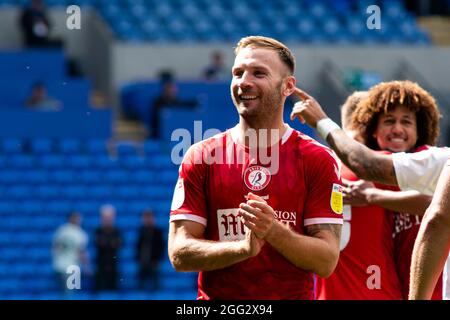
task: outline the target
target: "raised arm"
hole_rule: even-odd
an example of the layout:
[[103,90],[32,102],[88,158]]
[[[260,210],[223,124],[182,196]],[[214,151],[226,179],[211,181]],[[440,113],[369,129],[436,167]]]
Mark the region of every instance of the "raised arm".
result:
[[430,299],[440,274],[444,266],[450,250],[450,165],[447,163],[440,176],[436,190],[430,206],[427,210],[421,224],[418,235],[416,239],[412,255],[409,299]]
[[303,122],[316,129],[328,143],[345,165],[349,167],[356,175],[362,179],[379,182],[385,184],[398,185],[391,155],[379,154],[370,149],[351,138],[336,124],[329,118],[315,99],[297,87],[294,93],[302,100],[295,104],[291,116],[291,121],[297,117]]
[[212,241],[204,239],[204,235],[205,227],[201,224],[193,221],[185,220],[171,222],[169,230],[168,251],[170,260],[172,264],[177,271],[209,271],[224,268],[245,260],[258,254],[264,244],[264,240],[256,238],[253,232],[247,229],[246,239],[238,241]]

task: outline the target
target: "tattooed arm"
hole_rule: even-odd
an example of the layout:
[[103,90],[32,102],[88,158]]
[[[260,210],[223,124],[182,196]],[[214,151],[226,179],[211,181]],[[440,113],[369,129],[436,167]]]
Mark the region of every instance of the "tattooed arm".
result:
[[328,277],[335,270],[339,255],[339,248],[341,229],[341,225],[337,224],[318,224],[305,227],[305,235],[299,234],[283,223],[278,221],[274,217],[274,211],[263,199],[250,193],[248,202],[240,204],[239,214],[243,219],[245,225],[259,238],[263,239],[294,265],[301,269],[313,272],[322,277]]
[[296,233],[284,224],[276,221],[270,233],[266,236],[265,240],[269,243],[281,254],[299,268],[313,272],[322,277],[326,277],[330,276],[336,267],[339,256],[339,246],[341,230],[341,225],[335,224],[322,224],[312,225],[305,227],[306,235],[301,235]]
[[183,220],[171,222],[169,231],[168,248],[169,258],[172,264],[177,271],[207,271],[221,269],[255,256],[258,255],[261,249],[264,244],[264,240],[256,238],[252,231],[246,231],[246,239],[238,241],[212,241],[204,239],[204,233],[205,227],[199,223],[193,221]]
[[339,129],[331,132],[327,137],[327,141],[338,156],[344,163],[348,167],[361,179],[369,180],[391,185],[398,185],[393,162],[392,156],[387,154],[380,154],[357,142],[348,136],[343,130]]
[[[367,180],[376,181],[385,184],[394,185],[398,185],[397,179],[395,173],[392,156],[380,154],[371,150],[362,144],[357,142],[346,134],[342,129],[335,129],[330,132],[327,137],[327,141],[338,156],[359,178]],[[294,94],[302,100],[301,103],[296,103],[291,114],[291,119],[298,118],[312,127],[317,129],[317,123],[322,120],[328,117],[319,104],[314,98],[299,88],[295,88]]]

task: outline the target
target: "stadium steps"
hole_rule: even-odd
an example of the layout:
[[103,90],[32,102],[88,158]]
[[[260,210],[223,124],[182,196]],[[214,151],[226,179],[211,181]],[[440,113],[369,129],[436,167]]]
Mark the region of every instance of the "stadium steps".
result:
[[450,17],[434,16],[430,16],[428,17],[422,17],[418,19],[418,24],[423,28],[427,30],[431,36],[433,44],[440,46],[450,46]]
[[144,125],[140,121],[136,120],[131,120],[125,119],[122,117],[120,115],[115,124],[114,135],[115,140],[124,140],[141,141],[145,140],[148,135],[148,133]]

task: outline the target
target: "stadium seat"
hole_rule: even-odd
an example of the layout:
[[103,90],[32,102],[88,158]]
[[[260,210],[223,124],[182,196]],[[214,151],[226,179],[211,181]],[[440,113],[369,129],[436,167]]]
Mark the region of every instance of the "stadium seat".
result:
[[138,151],[138,147],[135,142],[129,141],[121,141],[116,144],[116,148],[117,156],[121,157],[126,156],[133,156],[137,155]]
[[50,179],[50,182],[52,182],[60,184],[69,184],[75,181],[76,181],[76,175],[74,171],[66,169],[60,169],[58,170],[50,170],[48,174]]
[[128,208],[129,212],[129,214],[138,215],[142,214],[143,211],[152,207],[151,204],[152,204],[146,197],[146,201],[135,201],[131,203],[130,204]]
[[132,171],[133,171],[145,168],[145,165],[144,158],[140,156],[124,156],[119,159],[119,161],[123,167],[130,171],[130,175]]
[[115,158],[112,157],[108,155],[98,155],[100,156],[96,156],[93,160],[93,166],[98,169],[107,170],[118,169],[120,168],[119,161]]
[[69,139],[59,139],[56,144],[56,150],[61,153],[69,155],[74,154],[80,153],[82,149],[82,144],[80,140],[76,139],[71,139],[67,138]]
[[113,184],[117,184],[126,183],[130,181],[130,179],[129,172],[125,170],[113,169],[108,171],[106,171],[104,177],[104,181]]
[[6,232],[0,232],[0,245],[5,246],[11,245],[13,242],[13,241],[10,236],[10,234]]
[[9,188],[5,190],[5,197],[12,199],[19,200],[23,200],[28,198],[32,195],[33,191],[34,191],[32,187],[28,185],[14,185]]
[[[155,174],[152,170],[148,169],[143,169],[141,170],[135,171],[130,173],[130,182],[140,183],[144,185],[147,185],[152,182],[155,178]],[[149,166],[146,166],[146,168],[149,168]]]
[[12,168],[17,168],[22,170],[25,169],[33,168],[35,166],[36,158],[33,156],[28,155],[24,154],[14,154],[16,155],[12,155],[7,158],[7,165]]
[[175,186],[176,182],[178,178],[178,171],[176,170],[162,170],[164,171],[160,171],[158,175],[156,176],[158,181],[159,182],[163,185]]
[[99,206],[98,202],[94,201],[77,201],[75,204],[75,209],[79,211],[82,215],[99,212],[98,211],[100,206]]
[[184,274],[176,273],[178,274],[173,274],[172,277],[165,277],[161,278],[160,283],[160,284],[162,288],[167,290],[171,290],[174,292],[192,289],[195,287],[195,281],[192,276],[193,275],[188,274],[184,275]]
[[103,177],[103,171],[97,170],[90,169],[86,170],[83,170],[77,173],[77,180],[82,183],[84,183],[88,185],[91,185],[97,183],[101,181]]
[[92,158],[91,156],[83,155],[71,155],[66,157],[66,166],[75,170],[86,169],[90,168],[92,165]]
[[6,138],[7,139],[3,139],[0,141],[1,151],[6,154],[14,154],[23,152],[23,146],[24,144],[22,140],[18,139]]
[[47,154],[52,152],[53,150],[53,141],[49,139],[33,139],[30,144],[31,148],[31,151],[35,154]]
[[[30,184],[42,184],[49,180],[49,175],[47,171],[46,170],[28,169],[30,170],[23,171],[22,177],[22,181],[25,183]],[[34,163],[34,160],[33,162],[30,163]]]
[[80,200],[85,199],[86,195],[90,192],[89,191],[84,185],[70,185],[61,189],[61,196],[64,197],[69,200]]
[[114,192],[115,196],[117,199],[126,200],[131,200],[140,199],[142,193],[140,187],[136,185],[122,185],[114,188]]
[[[61,215],[65,218],[65,217],[73,208],[72,203],[68,201],[60,200],[61,201],[57,201],[49,202],[47,205],[46,211],[50,213],[50,214]],[[59,193],[58,191],[58,195],[59,197]],[[51,187],[46,187],[49,188]]]
[[10,184],[14,183],[21,180],[22,174],[19,170],[0,170],[0,183],[7,185]]
[[26,214],[32,216],[36,216],[41,215],[45,213],[45,207],[44,202],[33,200],[26,200],[28,201],[19,202],[17,206],[17,210],[23,214]]
[[106,144],[105,140],[98,140],[94,139],[92,140],[88,140],[86,143],[86,151],[87,153],[92,155],[107,154],[108,151],[107,146],[107,142]]
[[111,198],[113,194],[112,189],[110,186],[106,185],[97,185],[90,188],[88,195],[87,193],[87,198],[94,199],[101,201],[106,201]]
[[[9,263],[13,263],[13,262],[17,261],[24,256],[25,252],[26,251],[19,247],[2,247],[0,250],[0,265],[4,266]],[[7,276],[11,273],[12,270],[8,270],[5,266],[5,268],[1,268],[0,273],[0,278],[2,273],[3,274]]]
[[51,169],[51,170],[56,169],[63,168],[65,164],[65,160],[63,156],[59,155],[52,155],[48,154],[46,155],[42,155],[42,156],[38,158],[38,163],[42,168]]
[[164,196],[164,190],[156,185],[153,186],[149,185],[147,186],[145,186],[141,187],[141,193],[143,198],[150,200],[158,200],[163,198]]

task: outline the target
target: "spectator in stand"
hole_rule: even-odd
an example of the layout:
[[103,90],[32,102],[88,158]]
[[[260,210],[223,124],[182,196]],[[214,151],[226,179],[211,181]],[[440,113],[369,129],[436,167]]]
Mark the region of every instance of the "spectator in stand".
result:
[[41,80],[33,84],[30,96],[27,99],[25,103],[28,108],[33,110],[40,111],[57,111],[61,110],[63,105],[62,102],[48,95],[47,87]]
[[178,96],[178,88],[172,74],[168,73],[162,73],[161,76],[161,83],[162,89],[160,93],[152,103],[150,107],[151,107],[151,118],[149,122],[151,124],[150,133],[150,137],[155,139],[159,138],[159,130],[160,126],[159,121],[159,115],[163,107],[168,107],[194,108],[198,105],[198,101],[195,99],[183,99]]
[[20,25],[23,33],[24,43],[26,47],[62,47],[62,41],[58,39],[50,39],[51,24],[46,12],[43,1],[41,0],[31,0],[30,4],[22,10],[20,21]]
[[72,212],[69,217],[68,222],[60,226],[55,232],[52,242],[52,246],[53,268],[57,277],[60,291],[65,294],[69,294],[70,290],[67,284],[68,276],[71,274],[68,268],[71,266],[76,266],[80,268],[85,267],[85,271],[89,271],[89,259],[87,251],[88,237],[87,233],[81,228],[81,215],[77,212]]
[[164,246],[162,233],[161,229],[156,226],[153,212],[150,210],[145,210],[142,216],[142,225],[139,230],[136,252],[137,252],[137,256],[136,256],[139,267],[139,286],[140,290],[149,288],[149,284],[151,290],[157,290],[159,286],[158,283],[159,273],[158,275],[159,264],[163,254]]
[[109,290],[118,290],[118,272],[117,268],[118,264],[118,250],[122,247],[123,243],[120,230],[115,227],[115,221],[116,209],[111,205],[103,205],[100,210],[101,218],[101,226],[95,231],[95,243],[97,251],[97,257],[96,261],[97,265],[96,276],[96,283],[95,287],[96,291]]
[[203,76],[204,80],[211,81],[227,81],[231,78],[231,74],[228,68],[225,67],[223,54],[219,51],[214,51],[211,55],[211,60],[210,64],[205,68],[203,72]]

